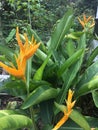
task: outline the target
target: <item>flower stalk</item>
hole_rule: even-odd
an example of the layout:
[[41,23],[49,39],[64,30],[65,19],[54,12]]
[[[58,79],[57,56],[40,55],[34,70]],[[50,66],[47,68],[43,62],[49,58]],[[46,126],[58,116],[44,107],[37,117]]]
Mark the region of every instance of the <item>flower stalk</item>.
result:
[[66,99],[67,110],[65,106],[65,109],[63,111],[64,115],[57,124],[56,124],[52,130],[58,130],[68,119],[72,111],[73,106],[75,105],[75,101],[72,102],[72,99],[74,92],[69,89],[67,101]]

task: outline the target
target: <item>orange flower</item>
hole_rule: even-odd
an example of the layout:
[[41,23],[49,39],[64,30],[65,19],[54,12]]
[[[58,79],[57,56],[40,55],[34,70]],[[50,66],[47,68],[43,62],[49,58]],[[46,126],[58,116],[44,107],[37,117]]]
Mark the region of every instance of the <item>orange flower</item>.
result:
[[73,106],[75,105],[75,101],[72,102],[73,93],[75,92],[73,92],[70,90],[69,89],[68,96],[68,97],[66,101],[67,107],[68,108],[63,111],[64,115],[60,120],[55,126],[52,130],[58,130],[68,119],[72,111]]
[[91,17],[93,16],[89,16],[87,19],[86,16],[87,15],[83,14],[83,22],[78,16],[78,19],[83,28],[87,27],[92,28],[95,24],[95,22],[93,18]]
[[32,35],[32,40],[29,44],[29,42],[28,38],[26,34],[24,34],[25,40],[25,44],[22,44],[22,42],[20,38],[18,27],[17,28],[16,33],[16,37],[18,44],[20,47],[20,55],[24,57],[26,60],[30,58],[36,51],[40,44],[39,42],[37,45],[36,41]]
[[0,66],[5,69],[8,73],[15,76],[15,77],[22,78],[24,81],[25,77],[25,73],[27,60],[32,56],[33,56],[40,44],[41,43],[36,44],[36,42],[33,36],[32,39],[31,43],[30,44],[28,38],[26,34],[24,35],[25,37],[25,43],[23,44],[20,38],[18,28],[17,26],[16,37],[17,41],[20,48],[20,53],[19,51],[18,58],[15,54],[16,65],[15,67],[13,63],[12,62],[10,66],[8,66],[5,64],[1,62],[0,61]]

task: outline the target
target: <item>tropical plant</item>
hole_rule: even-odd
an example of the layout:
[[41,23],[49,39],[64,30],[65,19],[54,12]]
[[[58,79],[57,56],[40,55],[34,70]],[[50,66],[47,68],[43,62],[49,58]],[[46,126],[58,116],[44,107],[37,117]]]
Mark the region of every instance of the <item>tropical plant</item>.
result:
[[[56,23],[53,29],[52,34],[48,42],[45,45],[43,42],[30,26],[26,26],[25,30],[28,35],[24,34],[25,35],[20,34],[17,28],[16,33],[16,37],[18,44],[17,48],[14,52],[9,49],[6,49],[2,44],[0,47],[0,51],[2,52],[2,56],[0,66],[4,68],[11,76],[9,80],[3,84],[0,89],[2,93],[2,90],[13,96],[17,97],[21,99],[21,105],[14,104],[14,109],[12,110],[13,103],[8,106],[9,110],[0,110],[0,129],[2,130],[15,129],[19,130],[21,128],[28,128],[28,130],[35,130],[39,129],[46,130],[52,130],[50,129],[56,130],[61,126],[60,130],[67,129],[73,130],[77,128],[78,130],[82,129],[87,130],[91,130],[91,128],[98,128],[98,125],[91,124],[91,122],[97,122],[97,118],[86,117],[77,110],[72,107],[77,107],[78,102],[79,104],[79,99],[82,95],[86,95],[88,93],[92,93],[96,105],[97,103],[97,95],[98,75],[97,77],[98,71],[98,61],[94,62],[94,58],[96,57],[98,48],[94,49],[91,53],[89,50],[90,48],[89,44],[90,40],[94,38],[92,29],[94,25],[91,16],[88,21],[85,15],[83,20],[79,19],[80,23],[82,23],[83,29],[77,32],[73,27],[74,16],[73,15],[73,10],[70,9],[63,17],[63,18]],[[37,126],[38,121],[40,118],[41,126]],[[66,102],[67,106],[63,105],[65,99],[67,99]],[[63,127],[62,125],[67,121],[68,120],[68,124],[66,123]],[[62,111],[65,114],[62,117]],[[75,101],[71,101],[73,97]],[[32,58],[32,56],[35,52],[35,54]],[[71,118],[71,121],[67,119]]]

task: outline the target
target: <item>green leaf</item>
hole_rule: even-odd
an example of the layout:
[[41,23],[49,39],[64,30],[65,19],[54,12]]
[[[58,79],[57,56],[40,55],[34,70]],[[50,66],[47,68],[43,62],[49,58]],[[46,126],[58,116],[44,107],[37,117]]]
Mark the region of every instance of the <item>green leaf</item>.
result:
[[32,127],[32,120],[29,118],[25,116],[21,115],[15,115],[17,114],[13,115],[8,115],[0,118],[0,130],[15,130],[15,129],[27,127],[28,128]]
[[65,70],[78,60],[79,60],[79,59],[83,53],[84,51],[84,49],[81,49],[76,52],[69,58],[64,62],[58,71],[58,76],[61,76],[65,71]]
[[57,48],[64,38],[65,34],[67,33],[70,28],[72,24],[73,19],[72,21],[73,17],[72,10],[69,10],[60,21],[57,25],[57,26],[54,31],[48,43],[48,47],[49,51],[48,49],[49,53],[55,50],[56,48],[57,50]]
[[95,105],[98,109],[98,91],[93,91],[92,94],[93,100],[95,104]]
[[98,128],[98,118],[87,116],[85,117],[92,129],[93,128]]
[[[46,54],[42,51],[39,49],[38,48],[35,54],[37,57],[43,61],[46,59],[47,55],[48,54]],[[54,63],[51,59],[51,57],[48,61],[47,65],[50,65]]]
[[8,46],[5,47],[5,45],[0,45],[0,52],[5,55],[8,60],[13,61],[14,57],[15,59],[14,55],[14,51],[10,48],[6,47]]
[[[66,45],[66,50],[69,57],[70,57],[74,54],[75,50],[75,46],[73,41],[71,40],[70,39]],[[63,49],[64,49],[64,48],[63,47]]]
[[78,40],[84,32],[80,31],[76,32],[72,32],[69,34],[65,35],[65,38],[70,39],[74,39]]
[[14,80],[5,82],[0,89],[2,92],[2,90],[7,91],[10,95],[17,96],[23,99],[25,98],[27,91],[26,90],[26,86],[25,82],[21,81],[23,80],[18,80],[16,79]]
[[82,85],[90,81],[94,76],[98,74],[98,61],[96,61],[96,62],[92,64],[92,65],[88,67],[81,77],[81,78],[76,87],[76,89],[82,87],[80,86],[84,86]]
[[[77,111],[73,109],[72,110],[72,111],[69,117],[77,124],[82,128],[85,130],[90,130],[90,127],[88,123],[82,114]],[[63,105],[61,105],[55,102],[56,107],[63,112],[67,109],[67,107]],[[77,117],[78,117],[78,118],[77,119]],[[81,124],[81,122],[82,122],[82,123]],[[67,126],[67,128],[68,128],[68,127]],[[70,130],[70,127],[69,128]]]
[[86,46],[86,33],[83,33],[80,38],[79,42],[78,43],[78,49],[83,49],[84,48],[85,50]]
[[98,76],[95,76],[92,80],[87,83],[83,84],[76,92],[75,90],[74,96],[75,94],[75,98],[79,98],[81,96],[91,92],[94,90],[97,90],[98,88]]
[[96,47],[92,52],[89,58],[88,57],[87,66],[88,66],[92,63],[94,59],[98,54],[98,47]]
[[8,44],[13,38],[16,32],[16,29],[12,29],[7,38],[5,39]]
[[39,104],[40,106],[40,117],[42,120],[42,121],[44,124],[45,125],[51,124],[53,117],[53,100],[51,99],[52,100],[45,101]]
[[44,70],[50,58],[51,54],[50,55],[49,54],[43,63],[39,68],[34,75],[33,80],[42,80]]
[[[61,130],[85,130],[82,128],[80,128],[80,126],[76,124],[73,120],[69,119],[60,129]],[[86,119],[92,129],[93,128],[98,128],[98,118],[91,117],[87,116],[83,117]],[[82,124],[82,123],[81,122],[81,124]],[[97,129],[95,129],[95,130],[96,130]]]
[[46,100],[48,100],[54,98],[58,95],[59,91],[58,89],[55,89],[48,86],[41,86],[36,89],[31,93],[29,95],[27,98],[24,102],[21,108],[24,109],[25,109],[31,106],[32,105],[34,105]]
[[55,106],[61,111],[62,111],[63,113],[66,108],[66,106],[64,105],[59,104],[56,102],[54,102]]
[[[66,98],[67,92],[71,85],[73,85],[72,82],[75,78],[77,73],[81,67],[81,65],[83,61],[83,58],[85,51],[81,56],[79,60],[72,66],[71,66],[69,70],[67,70],[65,75],[64,76],[64,83],[61,91],[58,97],[57,98],[57,102],[60,104],[62,104]],[[80,44],[81,44],[81,46],[79,45],[78,49],[79,47],[79,49],[82,48],[80,49],[84,48],[85,50],[86,44],[86,34],[84,33],[81,37],[79,43]],[[57,113],[57,110],[54,112]]]
[[21,115],[26,115],[24,112],[24,111],[18,109],[16,110],[0,110],[0,118],[4,116],[11,115],[19,114],[18,115],[20,114]]
[[44,80],[30,80],[30,86],[29,87],[30,91],[31,91],[39,87],[40,86],[52,86],[50,83]]
[[[70,113],[70,118],[77,124],[82,128],[85,130],[91,130],[91,129],[88,123],[82,114],[81,114],[77,111],[76,110],[72,110],[71,115]],[[77,119],[77,117],[78,117],[78,118]]]

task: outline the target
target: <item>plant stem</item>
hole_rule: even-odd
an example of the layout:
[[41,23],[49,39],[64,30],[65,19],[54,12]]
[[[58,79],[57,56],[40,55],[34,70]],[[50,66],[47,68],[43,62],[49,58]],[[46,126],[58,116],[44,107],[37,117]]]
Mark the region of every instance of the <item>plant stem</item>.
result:
[[30,7],[29,8],[30,4],[30,1],[28,0],[28,14],[29,14],[28,18],[30,26],[31,26],[31,18]]
[[[29,61],[27,63],[27,78],[26,82],[27,86],[27,97],[30,93],[29,88],[29,84],[31,76],[31,65],[32,67],[31,62],[33,60],[29,59]],[[36,124],[34,118],[34,113],[33,106],[29,107],[29,109],[32,121],[32,130],[37,130]]]
[[32,127],[33,129],[31,130],[37,130],[36,124],[34,118],[34,111],[32,106],[29,108],[32,121],[33,126]]

